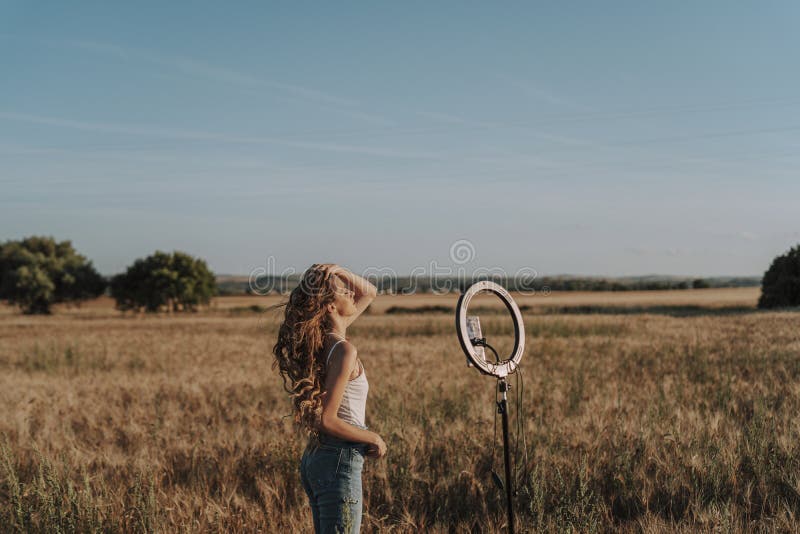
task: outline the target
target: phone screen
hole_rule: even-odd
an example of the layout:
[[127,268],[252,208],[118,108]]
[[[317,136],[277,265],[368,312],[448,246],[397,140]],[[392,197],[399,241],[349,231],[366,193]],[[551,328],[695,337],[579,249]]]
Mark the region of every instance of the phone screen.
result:
[[[470,341],[477,339],[483,338],[481,330],[480,320],[478,316],[467,316],[466,321],[467,331]],[[473,348],[478,357],[484,361],[486,360],[484,347],[480,346],[473,346]]]

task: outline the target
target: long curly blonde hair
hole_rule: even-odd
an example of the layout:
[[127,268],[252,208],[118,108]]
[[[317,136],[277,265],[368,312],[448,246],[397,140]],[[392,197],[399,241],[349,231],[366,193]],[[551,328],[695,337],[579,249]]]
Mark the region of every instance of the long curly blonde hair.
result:
[[285,305],[284,320],[279,329],[277,341],[273,348],[274,359],[272,369],[279,368],[285,389],[292,396],[294,421],[307,431],[312,438],[318,436],[318,426],[322,408],[322,396],[326,373],[326,365],[321,356],[325,332],[330,331],[332,325],[325,306],[334,301],[337,289],[333,274],[318,264],[314,264],[304,274],[299,284],[291,293]]

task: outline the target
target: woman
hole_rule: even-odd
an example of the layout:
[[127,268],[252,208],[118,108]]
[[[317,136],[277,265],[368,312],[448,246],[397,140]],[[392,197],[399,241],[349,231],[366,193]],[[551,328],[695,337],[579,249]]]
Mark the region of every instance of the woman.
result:
[[386,454],[386,445],[379,435],[369,430],[365,424],[365,413],[368,384],[364,368],[358,357],[356,348],[346,338],[346,329],[367,307],[377,295],[376,288],[366,280],[334,264],[315,264],[304,273],[299,285],[291,293],[273,352],[285,386],[293,399],[295,420],[309,431],[309,442],[303,454],[300,465],[301,482],[310,501],[315,532],[359,532],[362,513],[362,496],[361,473],[365,456],[380,458]]

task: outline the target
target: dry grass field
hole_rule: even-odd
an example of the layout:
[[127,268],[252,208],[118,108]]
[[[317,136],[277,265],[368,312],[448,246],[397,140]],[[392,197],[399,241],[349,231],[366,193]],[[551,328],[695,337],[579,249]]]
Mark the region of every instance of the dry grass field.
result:
[[[757,312],[755,288],[661,292],[564,294],[521,296],[528,338],[524,374],[521,417],[527,436],[526,450],[518,453],[516,510],[519,531],[737,532],[800,531],[800,315],[796,312]],[[190,315],[122,316],[106,298],[45,317],[26,317],[5,306],[0,312],[0,524],[10,532],[307,532],[312,525],[297,471],[304,440],[290,425],[288,399],[269,363],[279,314],[251,308],[277,302],[278,297],[219,298],[209,310]],[[366,463],[364,532],[504,532],[503,496],[491,479],[495,381],[467,368],[457,343],[451,313],[412,313],[420,306],[454,307],[456,296],[382,296],[349,330],[371,381],[366,423],[383,436],[390,450],[386,459]],[[509,321],[486,312],[483,331],[501,347],[509,346]],[[503,473],[499,434],[494,470]],[[393,306],[407,313],[386,314]],[[512,428],[518,414],[512,402]]]

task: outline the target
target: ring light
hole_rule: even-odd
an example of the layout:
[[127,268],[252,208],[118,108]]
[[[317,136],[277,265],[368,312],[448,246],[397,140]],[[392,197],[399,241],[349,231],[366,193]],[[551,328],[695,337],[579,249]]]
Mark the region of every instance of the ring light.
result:
[[[507,290],[495,282],[489,281],[479,281],[472,285],[460,296],[456,310],[456,330],[461,347],[467,356],[468,362],[477,367],[480,372],[500,378],[505,377],[515,372],[518,367],[524,351],[525,339],[524,327],[520,310]],[[481,292],[489,292],[495,294],[505,305],[513,319],[515,340],[514,348],[510,357],[495,364],[486,361],[482,343],[486,343],[480,336],[479,323],[472,318],[467,316],[468,307],[472,297]]]

